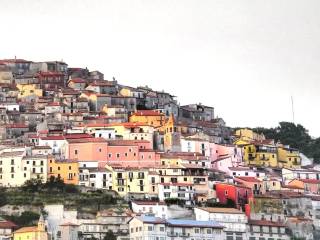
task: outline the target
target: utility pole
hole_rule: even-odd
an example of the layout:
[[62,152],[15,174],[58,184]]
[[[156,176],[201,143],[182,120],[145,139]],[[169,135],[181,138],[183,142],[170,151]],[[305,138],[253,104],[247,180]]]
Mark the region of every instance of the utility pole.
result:
[[294,109],[293,96],[291,96],[291,100],[292,114],[292,122],[295,123],[295,120]]

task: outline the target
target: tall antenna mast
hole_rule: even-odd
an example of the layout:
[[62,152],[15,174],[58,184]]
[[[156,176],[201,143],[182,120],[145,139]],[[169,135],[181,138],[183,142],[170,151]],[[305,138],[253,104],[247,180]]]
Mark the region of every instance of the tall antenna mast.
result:
[[291,96],[291,100],[292,112],[292,122],[295,123],[295,120],[294,109],[293,96]]

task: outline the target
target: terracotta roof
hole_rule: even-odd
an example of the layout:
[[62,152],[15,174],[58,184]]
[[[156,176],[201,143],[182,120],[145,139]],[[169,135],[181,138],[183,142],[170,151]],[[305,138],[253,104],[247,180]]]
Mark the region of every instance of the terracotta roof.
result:
[[9,229],[17,227],[17,225],[10,221],[6,220],[0,218],[0,229],[6,229],[11,228]]
[[79,225],[74,223],[68,222],[66,223],[61,224],[58,226],[79,226]]
[[8,128],[28,128],[28,125],[24,124],[20,124],[16,123],[17,124],[9,124],[5,125],[7,129]]
[[284,223],[280,222],[275,222],[267,220],[248,220],[248,224],[251,225],[265,226],[278,227],[286,227],[286,225]]
[[81,78],[74,78],[70,80],[69,81],[69,82],[78,83],[86,83],[86,80]]
[[32,232],[39,232],[38,228],[37,226],[34,226],[30,227],[24,227],[19,229],[15,231],[15,233],[19,233]]
[[131,115],[133,116],[164,116],[164,114],[154,110],[140,110],[136,111],[136,112]]
[[52,136],[40,137],[41,140],[64,140],[65,139],[64,136],[60,135],[61,136]]
[[46,105],[48,106],[60,106],[60,103],[58,102],[51,102]]
[[40,72],[35,75],[38,76],[47,76],[45,77],[54,76],[64,76],[64,74],[60,72],[49,71],[47,72]]
[[138,146],[140,142],[141,143],[150,143],[149,141],[145,140],[108,140],[109,147],[110,146]]
[[199,209],[206,211],[210,213],[226,213],[231,214],[229,213],[234,214],[244,214],[243,212],[235,208],[225,208],[209,207],[200,207]]
[[233,179],[237,180],[237,179],[248,182],[260,182],[262,181],[254,177],[248,177],[242,176],[244,177],[236,177]]
[[74,139],[70,138],[72,139],[65,139],[70,143],[81,143],[96,142],[106,142],[104,143],[108,142],[103,138],[78,138]]
[[250,167],[229,167],[229,170],[234,171],[253,171],[255,170],[248,168]]
[[320,184],[320,180],[314,179],[300,179],[298,180],[304,182],[302,183],[316,184]]

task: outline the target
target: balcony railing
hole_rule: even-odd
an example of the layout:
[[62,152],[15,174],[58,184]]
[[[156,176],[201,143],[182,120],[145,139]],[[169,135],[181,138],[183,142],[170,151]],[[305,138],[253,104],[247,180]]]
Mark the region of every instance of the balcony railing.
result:
[[190,235],[190,233],[182,233],[184,232],[178,234],[180,235],[178,236],[183,237],[189,237]]
[[178,237],[178,233],[174,232],[167,232],[167,236],[172,237]]

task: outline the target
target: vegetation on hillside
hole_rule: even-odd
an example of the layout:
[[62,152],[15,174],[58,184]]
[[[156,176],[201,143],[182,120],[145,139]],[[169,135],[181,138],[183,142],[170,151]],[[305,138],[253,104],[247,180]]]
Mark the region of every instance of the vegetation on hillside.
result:
[[39,179],[28,180],[22,187],[16,188],[4,188],[0,189],[1,193],[5,193],[0,195],[0,207],[7,204],[19,206],[24,205],[36,206],[41,208],[46,204],[63,204],[68,209],[75,209],[82,212],[94,213],[106,207],[109,207],[116,204],[118,199],[107,193],[101,191],[81,192],[78,186],[66,184],[60,179],[58,178],[51,177],[48,182],[44,183]]
[[260,127],[252,129],[253,131],[264,134],[266,138],[275,140],[275,142],[280,142],[285,145],[291,145],[289,146],[297,149],[308,157],[314,159],[314,163],[320,163],[320,138],[313,138],[309,135],[308,130],[303,127],[302,125],[289,122],[280,122],[278,127],[272,128],[264,128]]

